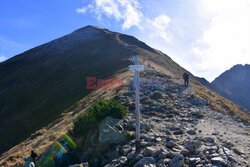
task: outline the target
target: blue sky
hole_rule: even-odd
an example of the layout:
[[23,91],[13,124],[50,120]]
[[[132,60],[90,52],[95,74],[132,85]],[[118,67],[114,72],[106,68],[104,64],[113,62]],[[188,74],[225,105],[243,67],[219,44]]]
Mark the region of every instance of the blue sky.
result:
[[94,25],[116,31],[132,35],[145,42],[151,46],[162,51],[167,54],[174,60],[189,71],[196,75],[204,77],[211,81],[221,73],[236,64],[243,64],[250,63],[250,0],[163,0],[35,0],[2,0],[0,3],[0,62],[34,47],[50,41],[87,25]]

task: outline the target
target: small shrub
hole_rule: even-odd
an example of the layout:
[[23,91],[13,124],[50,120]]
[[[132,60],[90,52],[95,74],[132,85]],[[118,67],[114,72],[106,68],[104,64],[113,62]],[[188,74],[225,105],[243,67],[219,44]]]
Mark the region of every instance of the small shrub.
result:
[[107,116],[110,116],[114,118],[121,119],[125,117],[127,113],[127,108],[116,101],[117,100],[111,99],[113,100],[102,100],[97,103],[86,111],[86,113],[82,115],[77,117],[77,118],[74,122],[73,135],[75,136],[84,135],[88,133],[91,129],[96,128],[97,128],[98,124],[101,120]]

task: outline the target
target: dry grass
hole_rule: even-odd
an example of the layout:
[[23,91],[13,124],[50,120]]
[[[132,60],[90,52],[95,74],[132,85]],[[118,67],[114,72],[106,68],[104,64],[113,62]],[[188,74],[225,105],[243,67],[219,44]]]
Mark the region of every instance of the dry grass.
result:
[[209,90],[205,87],[200,85],[194,85],[195,92],[195,96],[201,99],[208,100],[210,104],[209,107],[214,110],[231,116],[233,115],[236,117],[240,118],[245,121],[248,122],[250,122],[250,116],[243,111],[242,111],[240,107],[231,101]]
[[[34,151],[41,155],[54,143],[54,141],[62,136],[62,134],[67,133],[73,128],[73,122],[77,116],[84,113],[88,108],[101,99],[110,99],[114,97],[116,93],[116,90],[105,90],[101,89],[94,91],[70,107],[72,109],[68,112],[64,112],[61,118],[59,118],[47,126],[36,132],[34,134],[41,132],[43,134],[32,140],[27,139],[21,143],[17,145],[8,151],[1,155],[0,160],[0,167],[7,167],[22,166],[24,163],[23,157],[29,156],[31,150],[36,150]],[[121,78],[125,79],[125,78],[130,72],[122,70],[112,77],[114,78]],[[81,104],[85,104],[82,109]],[[65,110],[68,111],[69,109]]]

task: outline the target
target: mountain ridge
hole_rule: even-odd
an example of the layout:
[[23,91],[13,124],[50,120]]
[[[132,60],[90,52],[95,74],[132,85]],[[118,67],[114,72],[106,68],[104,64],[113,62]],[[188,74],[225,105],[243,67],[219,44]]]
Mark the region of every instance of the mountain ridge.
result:
[[[227,114],[233,112],[235,117],[249,121],[249,117],[245,116],[243,112],[238,107],[230,101],[219,96],[215,93],[210,91],[196,80],[194,76],[175,62],[167,55],[148,46],[134,37],[91,26],[89,28],[102,34],[92,40],[84,40],[75,39],[76,43],[74,45],[64,46],[64,38],[65,36],[57,39],[63,40],[60,42],[50,41],[53,43],[60,44],[61,48],[54,50],[55,46],[49,46],[50,42],[29,50],[10,59],[0,64],[0,92],[3,91],[0,95],[0,110],[6,109],[1,114],[0,121],[6,128],[0,128],[1,136],[0,147],[0,152],[3,153],[15,145],[14,150],[10,150],[12,155],[16,148],[22,148],[28,140],[31,134],[37,132],[45,127],[45,131],[53,128],[57,129],[56,125],[60,124],[60,131],[68,131],[71,127],[63,128],[63,125],[67,125],[73,121],[74,113],[83,113],[86,109],[81,100],[88,97],[89,98],[93,96],[93,102],[100,97],[99,90],[86,90],[86,77],[95,77],[103,79],[122,75],[124,79],[129,73],[127,67],[134,63],[129,59],[135,55],[139,55],[140,63],[147,65],[150,63],[151,67],[168,75],[178,78],[182,78],[182,74],[186,72],[190,74],[190,81],[195,91],[195,95],[202,99],[208,100],[214,110]],[[58,134],[55,130],[45,135],[47,140],[50,135],[55,134],[54,138],[58,138]],[[82,33],[84,27],[73,32]],[[10,156],[7,151],[5,158]],[[52,142],[50,141],[46,145],[46,147]],[[66,122],[63,117],[67,118]],[[104,93],[112,93],[108,91]]]

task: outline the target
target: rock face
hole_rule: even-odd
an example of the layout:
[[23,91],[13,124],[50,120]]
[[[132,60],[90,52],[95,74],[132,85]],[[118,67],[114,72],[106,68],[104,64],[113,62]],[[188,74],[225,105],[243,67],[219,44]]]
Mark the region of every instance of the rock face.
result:
[[[244,107],[250,111],[250,64],[245,64],[247,65],[236,65],[231,68],[231,69],[226,71],[216,78],[212,83],[214,85],[227,96],[225,97]],[[220,92],[216,92],[222,95],[223,96]]]
[[[126,131],[124,131],[122,127],[118,124],[119,120],[108,116],[106,117],[105,117],[99,125],[98,130],[99,128],[99,143],[104,144],[115,144],[124,142],[126,139],[127,134]],[[120,129],[116,128],[119,127],[120,127]]]

